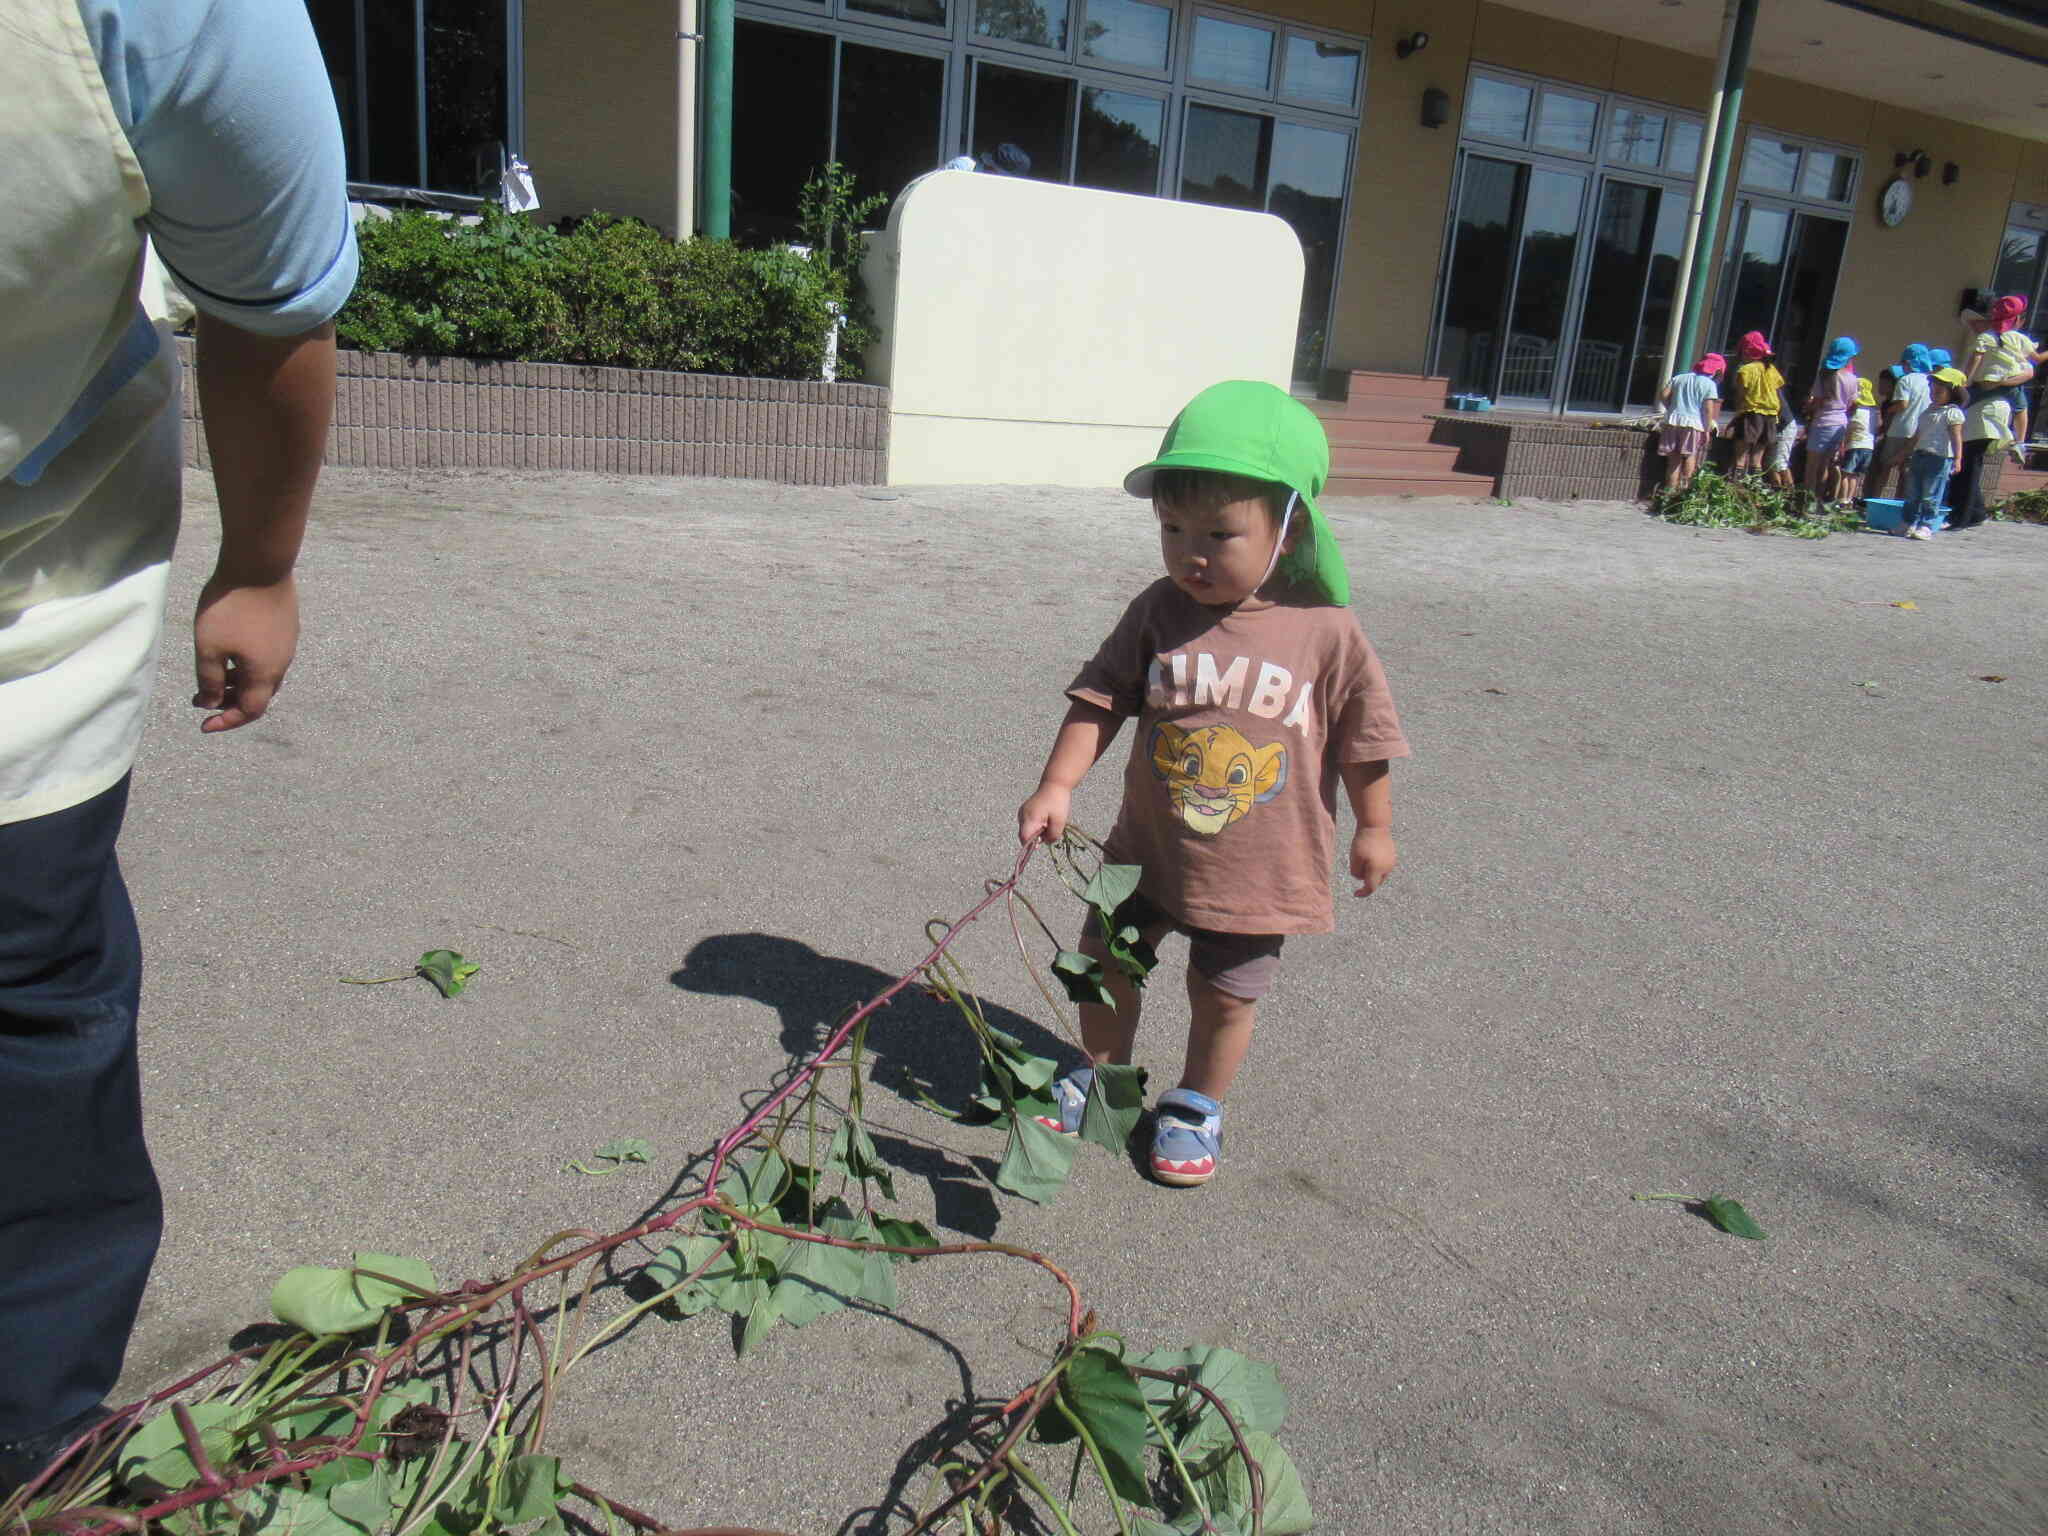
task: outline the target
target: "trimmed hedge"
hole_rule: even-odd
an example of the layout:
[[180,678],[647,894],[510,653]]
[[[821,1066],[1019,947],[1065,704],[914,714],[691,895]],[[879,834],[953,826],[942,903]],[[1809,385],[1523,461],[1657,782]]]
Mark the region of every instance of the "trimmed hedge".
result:
[[840,339],[838,376],[856,380],[869,333],[844,274],[786,249],[751,249],[696,239],[676,243],[642,222],[597,213],[557,230],[487,205],[480,223],[468,224],[414,209],[358,225],[363,269],[355,293],[336,320],[340,344],[357,349],[485,359],[508,359],[805,380],[821,378],[826,338],[836,309],[852,314]]

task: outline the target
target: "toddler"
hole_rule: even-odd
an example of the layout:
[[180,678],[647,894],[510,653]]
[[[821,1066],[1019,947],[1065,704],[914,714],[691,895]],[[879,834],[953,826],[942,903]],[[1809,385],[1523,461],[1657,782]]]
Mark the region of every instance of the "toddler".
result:
[[1776,490],[1789,491],[1793,486],[1790,464],[1792,454],[1804,434],[1804,429],[1788,409],[1776,425],[1768,466],[1767,483]]
[[1810,511],[1818,511],[1839,495],[1838,466],[1859,392],[1859,380],[1851,361],[1861,349],[1853,338],[1844,336],[1832,342],[1806,403],[1806,484]]
[[1720,404],[1718,382],[1725,369],[1725,358],[1710,351],[1698,360],[1691,371],[1671,377],[1658,398],[1665,409],[1664,422],[1659,432],[1658,451],[1666,460],[1665,491],[1680,492],[1692,483],[1708,440],[1716,429]]
[[1865,476],[1870,467],[1877,439],[1879,404],[1871,379],[1861,376],[1854,404],[1850,411],[1845,444],[1839,465],[1838,508],[1854,508],[1863,498]]
[[1735,450],[1732,474],[1754,473],[1763,467],[1777,440],[1785,380],[1775,363],[1768,339],[1759,330],[1746,333],[1739,342],[1740,364],[1733,379],[1736,412],[1731,421]]
[[[1351,611],[1343,560],[1315,501],[1329,475],[1329,444],[1307,407],[1270,384],[1236,380],[1203,390],[1169,426],[1156,458],[1127,475],[1124,489],[1153,503],[1165,575],[1141,592],[1067,690],[1070,704],[1037,787],[1017,812],[1020,841],[1056,840],[1065,830],[1072,793],[1129,716],[1138,722],[1107,858],[1143,867],[1140,887],[1118,916],[1154,944],[1170,929],[1190,938],[1188,1052],[1179,1085],[1159,1096],[1150,1164],[1155,1179],[1183,1187],[1208,1182],[1220,1156],[1222,1103],[1251,1041],[1258,1000],[1272,981],[1286,934],[1330,931],[1335,788],[1341,781],[1357,823],[1348,858],[1357,896],[1368,896],[1395,868],[1388,760],[1409,754],[1379,663]],[[1060,1132],[1077,1134],[1095,1063],[1129,1063],[1138,1021],[1138,993],[1112,963],[1092,925],[1078,946],[1103,964],[1115,1007],[1082,1005],[1080,1033],[1090,1064],[1056,1081]]]
[[1963,412],[1955,401],[1964,387],[1964,375],[1951,365],[1937,369],[1930,377],[1928,409],[1924,410],[1905,478],[1902,532],[1910,538],[1930,540],[1952,469],[1961,456]]

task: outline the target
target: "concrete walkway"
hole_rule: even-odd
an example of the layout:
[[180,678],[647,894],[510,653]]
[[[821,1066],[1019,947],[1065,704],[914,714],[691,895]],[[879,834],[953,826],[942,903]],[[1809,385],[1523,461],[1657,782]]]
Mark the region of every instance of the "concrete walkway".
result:
[[[1291,1447],[1326,1532],[2036,1532],[2048,1528],[2048,1175],[2043,1055],[2048,529],[1996,526],[1918,546],[1867,535],[1812,542],[1670,528],[1625,507],[1340,501],[1331,508],[1418,755],[1395,770],[1402,871],[1370,902],[1341,901],[1337,934],[1295,942],[1231,1110],[1225,1169],[1206,1191],[1169,1193],[1091,1148],[1051,1208],[989,1195],[1000,1139],[914,1108],[912,1084],[958,1100],[974,1075],[968,1038],[923,1004],[892,1009],[876,1033],[873,1109],[911,1214],[1048,1251],[1137,1349],[1216,1341],[1275,1362],[1292,1393]],[[1013,857],[1013,809],[1034,782],[1069,676],[1156,567],[1146,511],[1121,495],[1030,490],[802,490],[728,482],[330,472],[303,570],[307,638],[273,717],[247,732],[202,739],[193,724],[184,616],[211,554],[211,484],[195,479],[160,693],[123,849],[148,943],[144,1067],[171,1225],[131,1361],[137,1389],[218,1354],[285,1268],[366,1248],[428,1258],[445,1280],[502,1272],[558,1227],[625,1225],[835,1013],[919,957],[925,918],[964,910]],[[719,1318],[645,1329],[595,1360],[561,1405],[550,1442],[579,1478],[683,1525],[730,1521],[816,1535],[861,1529],[904,1472],[898,1458],[965,1396],[1015,1391],[1057,1336],[1056,1293],[1018,1266],[966,1258],[907,1269],[897,1318],[837,1314],[739,1361]],[[963,943],[988,999],[1041,1049],[1055,1040],[1043,1007],[994,925]],[[468,996],[335,981],[397,970],[439,945],[483,963]],[[1170,947],[1143,1048],[1158,1087],[1179,1065],[1178,951]],[[1639,1190],[1736,1194],[1771,1235],[1744,1243]],[[558,1170],[618,1134],[651,1139],[654,1168],[594,1182]],[[1118,775],[1105,763],[1081,797],[1084,825],[1107,829]]]

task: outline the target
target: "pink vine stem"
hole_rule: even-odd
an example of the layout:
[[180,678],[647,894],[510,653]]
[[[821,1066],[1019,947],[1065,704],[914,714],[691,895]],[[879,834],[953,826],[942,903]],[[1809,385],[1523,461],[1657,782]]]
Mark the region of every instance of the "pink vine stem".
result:
[[[1015,889],[1035,850],[1026,845],[1007,880],[991,881],[982,900],[950,925],[925,958],[839,1024],[811,1060],[717,1143],[702,1195],[609,1237],[582,1231],[558,1233],[521,1270],[503,1281],[467,1283],[450,1292],[416,1298],[393,1309],[395,1316],[421,1308],[429,1313],[404,1340],[375,1360],[353,1351],[332,1369],[358,1362],[370,1367],[349,1432],[293,1459],[274,1444],[268,1466],[226,1477],[210,1465],[193,1421],[181,1403],[171,1405],[199,1475],[198,1484],[133,1510],[91,1506],[53,1512],[34,1524],[83,1536],[135,1533],[180,1510],[313,1470],[344,1455],[379,1460],[379,1453],[361,1448],[376,1402],[400,1364],[415,1364],[424,1345],[483,1316],[509,1297],[515,1307],[514,1335],[531,1333],[536,1350],[546,1350],[523,1297],[528,1286],[626,1245],[670,1230],[693,1212],[714,1207],[736,1224],[811,1242],[923,1257],[981,1252],[1020,1257],[1048,1271],[1068,1292],[1068,1346],[1086,1331],[1081,1298],[1070,1276],[1042,1256],[1012,1245],[976,1242],[920,1247],[855,1242],[757,1221],[731,1208],[714,1193],[727,1160],[779,1107],[814,1078],[867,1018],[927,972],[966,927]],[[75,1451],[97,1440],[111,1448],[108,1429],[137,1423],[148,1410],[171,1401],[193,1386],[261,1352],[241,1349],[125,1407],[66,1447],[47,1471],[22,1491],[32,1499]],[[571,1490],[578,1497],[610,1507],[639,1530],[659,1529],[656,1520],[578,1486]],[[583,1246],[542,1262],[540,1257],[564,1237],[587,1237]],[[1042,1409],[1050,1395],[1040,1386],[1020,1394],[1020,1406]],[[1037,1412],[1023,1414],[1003,1443],[1012,1445]],[[752,1536],[735,1527],[704,1528],[701,1536]]]

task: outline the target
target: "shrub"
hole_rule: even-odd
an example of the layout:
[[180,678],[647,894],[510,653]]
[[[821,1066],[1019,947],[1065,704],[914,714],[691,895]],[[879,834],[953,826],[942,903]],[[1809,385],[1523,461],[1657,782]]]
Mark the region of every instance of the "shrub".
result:
[[840,347],[840,376],[858,378],[860,355],[869,337],[849,272],[782,249],[754,250],[702,239],[674,242],[642,222],[599,213],[553,229],[487,205],[479,223],[463,223],[411,210],[359,226],[363,276],[336,324],[342,344],[360,349],[799,379],[818,379],[835,310],[853,311]]

